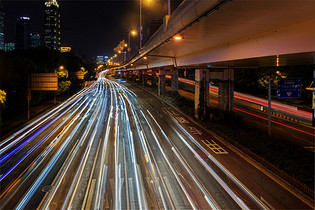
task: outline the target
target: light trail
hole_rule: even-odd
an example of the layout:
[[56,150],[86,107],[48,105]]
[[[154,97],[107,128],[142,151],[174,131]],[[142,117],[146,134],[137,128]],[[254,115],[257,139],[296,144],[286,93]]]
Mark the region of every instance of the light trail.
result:
[[204,195],[209,205],[212,209],[219,209],[219,207],[218,205],[205,189],[203,187],[200,183],[199,181],[189,168],[185,162],[184,162],[182,157],[179,155],[177,151],[174,147],[174,145],[171,141],[166,135],[161,127],[157,122],[156,120],[151,113],[147,110],[147,111],[152,118],[158,126],[163,134],[165,138],[170,144],[172,150],[178,158],[194,181],[199,188],[199,189]]
[[[63,206],[64,209],[68,200],[67,208],[72,208],[74,197],[77,193],[78,188],[80,181],[81,181],[83,172],[90,154],[91,153],[92,145],[96,140],[98,138],[95,138],[98,131],[98,129],[94,129],[90,138],[88,142],[88,144],[81,161],[79,167],[79,171],[77,171],[74,181],[75,179],[76,184],[74,186],[74,182],[73,180],[72,185],[69,191]],[[94,112],[93,114],[95,114],[91,121],[93,125],[93,122],[96,122],[95,128],[99,128],[100,125],[104,115],[104,101],[103,97],[95,97],[95,99],[98,98],[98,104],[97,108]],[[97,93],[98,95],[102,95],[101,93]],[[90,172],[88,176],[91,176]],[[72,194],[70,196],[69,192],[70,193]]]
[[[68,154],[71,154],[68,160],[63,166],[61,170],[61,172],[54,180],[52,186],[54,186],[50,193],[47,193],[39,206],[42,209],[48,209],[50,204],[52,201],[52,199],[56,193],[61,183],[65,176],[67,171],[68,171],[71,164],[74,160],[75,155],[76,155],[78,150],[81,143],[82,142],[78,141],[71,152]],[[84,117],[82,118],[81,118],[79,122],[74,129],[75,132],[78,132],[77,131],[82,124],[85,119]],[[83,109],[81,111],[78,116],[82,116],[81,115],[85,110],[89,104],[87,103]]]
[[[155,104],[157,100],[148,97],[136,89],[131,89],[114,81],[105,78],[104,73],[100,73],[97,81],[59,109],[48,115],[45,123],[41,125],[35,124],[14,137],[7,138],[13,141],[20,138],[21,142],[38,132],[42,132],[41,128],[56,117],[65,117],[60,124],[55,121],[44,128],[59,129],[59,134],[55,137],[46,136],[47,142],[37,147],[41,150],[36,150],[36,157],[31,156],[31,164],[23,163],[12,170],[16,172],[23,171],[16,178],[14,173],[8,178],[18,180],[11,183],[1,192],[4,197],[5,204],[1,204],[1,209],[13,203],[17,210],[30,207],[41,209],[57,208],[62,209],[100,209],[107,208],[114,209],[133,208],[146,209],[150,208],[161,209],[193,208],[220,209],[226,206],[239,207],[243,209],[249,209],[248,204],[258,208],[267,209],[266,205],[262,202],[204,148],[174,117],[158,111],[164,103]],[[40,188],[45,185],[52,186],[45,195],[38,193]],[[35,206],[32,202],[40,202],[39,206]],[[216,193],[223,194],[220,198]],[[199,150],[206,155],[203,157]]]
[[[33,147],[19,160],[9,169],[0,177],[0,182],[11,172],[27,157],[43,142],[47,140],[53,133],[63,126],[66,121],[72,117],[75,113],[81,106],[83,103],[81,105],[77,107],[75,111],[66,118],[67,119],[62,122],[64,123],[59,124],[56,128],[47,135],[39,142]],[[11,156],[17,152],[15,150],[13,154],[12,153],[10,154]],[[66,112],[65,110],[64,113]],[[20,147],[19,149],[21,149]]]
[[[312,116],[312,113],[303,110],[299,110],[295,107],[290,105],[282,104],[281,103],[272,101],[272,106],[271,104],[272,109],[275,109],[295,115],[311,120]],[[268,100],[264,99],[254,96],[247,94],[236,92],[234,92],[234,97],[238,99],[246,101],[257,104],[263,106],[268,107]],[[195,86],[195,81],[182,78],[178,78],[178,81]],[[218,92],[218,87],[209,85],[209,91]],[[164,76],[169,79],[172,77],[169,75]]]
[[[38,127],[42,124],[46,122],[48,119],[57,114],[60,110],[64,108],[66,104],[76,103],[74,102],[83,94],[85,90],[81,90],[81,91],[74,95],[58,106],[47,113],[40,117],[23,128],[15,133],[10,137],[6,139],[0,143],[0,155],[2,154],[12,146]],[[15,137],[21,134],[22,133],[23,133],[21,136],[10,143],[9,142]],[[8,145],[4,147],[2,146],[6,144],[8,143]],[[25,132],[25,133],[22,132],[26,131]]]
[[[0,166],[11,157],[16,153],[19,151],[26,145],[34,139],[46,129],[55,122],[62,116],[63,116],[72,108],[76,105],[74,102],[73,104],[49,122],[34,133],[23,141],[18,145],[14,148],[12,149],[4,155],[0,157]],[[57,129],[54,129],[51,133],[46,136],[46,137],[55,131]],[[37,145],[38,146],[40,143],[37,144]],[[0,177],[0,181],[2,180]],[[66,118],[69,119],[69,118],[70,117]],[[41,143],[43,141],[42,139]]]
[[[279,125],[295,130],[301,132],[305,134],[310,135],[315,137],[315,134],[314,133],[310,133],[306,131],[296,128],[292,126],[287,125],[276,121],[275,120],[271,120],[271,122],[272,122]],[[249,112],[238,108],[234,108],[235,110],[251,115],[267,121],[270,119],[254,114]]]
[[[161,186],[157,183],[159,183],[158,178],[160,178],[160,180],[162,183],[162,185],[167,195],[168,201],[170,202],[172,210],[173,209],[175,209],[175,207],[170,195],[170,194],[167,189],[165,182],[163,178],[160,169],[156,166],[158,165],[156,159],[155,159],[152,151],[148,145],[150,145],[150,144],[147,139],[146,137],[144,142],[145,146],[151,155],[149,155],[150,160],[152,155],[152,161],[148,161],[151,165],[153,176],[154,179],[157,184],[158,188],[157,186],[159,192],[162,199],[163,205],[165,209],[167,207],[164,196],[162,192]],[[140,110],[141,113],[143,117],[146,121],[148,125],[149,126],[148,122],[142,110]],[[158,176],[157,177],[155,171],[156,170],[158,174]],[[153,165],[154,163],[154,167]]]
[[[149,121],[144,114],[145,119],[151,130],[151,132],[154,137],[154,139],[156,143],[157,144],[159,149],[163,156],[170,169],[181,188],[190,204],[193,209],[197,209],[197,208],[192,200],[184,186],[184,185],[181,180],[178,176],[176,171],[171,163],[168,158],[161,146],[157,137],[155,133],[155,131],[152,127],[151,123]],[[155,118],[150,114],[150,112],[148,110],[147,111],[153,119]]]
[[[259,200],[248,188],[244,185],[230,172],[212,155],[193,137],[189,134],[190,133],[181,126],[173,116],[170,116],[173,122],[177,124],[178,128],[183,131],[188,138],[198,147],[202,150],[213,163],[220,168],[222,172],[223,172],[244,192],[261,208],[266,209],[268,209],[266,205]],[[187,147],[194,153],[197,158],[213,176],[218,182],[234,200],[241,208],[249,209],[248,208],[244,203],[226,184],[202,158],[176,130],[175,131],[182,140]]]
[[[76,130],[74,130],[64,143],[62,145],[52,159],[47,165],[40,175],[36,180],[32,186],[23,197],[20,201],[18,205],[17,204],[16,209],[24,209],[26,205],[31,198],[34,194],[41,182],[43,181],[57,161],[65,149],[69,142],[75,134],[76,132]],[[78,119],[79,115],[77,115],[76,119],[75,117],[71,124],[76,120]]]

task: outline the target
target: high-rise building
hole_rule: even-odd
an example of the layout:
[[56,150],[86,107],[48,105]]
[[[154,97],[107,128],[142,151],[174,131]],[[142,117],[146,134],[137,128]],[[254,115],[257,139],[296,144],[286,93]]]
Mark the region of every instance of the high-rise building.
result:
[[1,1],[1,0],[0,1],[0,50],[4,50],[4,18],[5,12],[4,14],[3,7]]
[[17,19],[16,26],[16,43],[15,48],[18,49],[25,49],[29,48],[31,43],[30,40],[30,18],[28,17],[19,17],[21,18]]
[[40,37],[40,35],[35,33],[36,34],[31,34],[31,46],[32,48],[36,47],[41,46]]
[[44,42],[46,47],[53,49],[60,50],[60,18],[59,5],[57,1],[55,0],[49,0],[45,2],[45,23],[44,27],[45,31]]
[[106,64],[107,60],[108,60],[108,56],[97,56],[96,62],[98,65],[105,64]]

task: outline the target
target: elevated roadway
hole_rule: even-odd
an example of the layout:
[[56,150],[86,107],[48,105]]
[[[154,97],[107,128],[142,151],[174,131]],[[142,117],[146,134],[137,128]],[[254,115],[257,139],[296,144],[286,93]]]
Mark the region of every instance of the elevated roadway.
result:
[[[184,1],[174,12],[171,16],[165,16],[163,24],[141,49],[139,54],[132,59],[123,66],[130,70],[164,67],[169,66],[202,66],[206,67],[210,65],[215,66],[230,66],[234,67],[259,66],[277,66],[305,64],[314,64],[315,54],[315,15],[313,8],[315,8],[315,2],[311,0],[305,0],[297,1],[291,0],[287,1],[279,0],[272,1],[258,0],[235,0],[231,1],[225,0],[220,1],[214,0],[207,1],[197,0],[192,1]],[[179,40],[173,39],[176,35],[180,35],[183,39]],[[143,60],[144,55],[148,57],[148,60]]]

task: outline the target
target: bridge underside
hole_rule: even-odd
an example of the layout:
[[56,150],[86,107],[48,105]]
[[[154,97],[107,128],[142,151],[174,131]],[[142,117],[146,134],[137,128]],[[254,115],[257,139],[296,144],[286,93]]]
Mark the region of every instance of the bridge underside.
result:
[[[146,53],[148,60],[139,59],[135,64],[137,69],[167,66],[189,66],[193,65],[202,66],[215,65],[222,66],[277,66],[309,64],[315,64],[315,14],[314,10],[315,6],[315,1],[306,0],[298,1],[287,1],[277,0],[273,1],[257,0],[235,0],[233,1],[228,1],[225,5],[200,19],[187,27],[179,33],[171,29],[178,28],[176,24],[183,23],[185,16],[195,8],[186,9],[182,7],[182,12],[175,12],[171,18],[168,25],[164,24],[157,33],[166,37],[171,31],[182,36],[182,40],[169,39]],[[165,30],[164,34],[160,31]],[[148,42],[156,41],[153,39]]]
[[[152,78],[159,77],[158,86],[159,94],[163,94],[165,90],[165,75],[171,75],[172,93],[176,93],[178,89],[178,67],[190,67],[195,69],[195,113],[196,117],[208,116],[207,112],[209,108],[208,89],[209,79],[217,79],[219,86],[219,108],[224,111],[233,111],[234,79],[234,68],[247,67],[280,66],[315,64],[315,0],[302,0],[298,1],[292,0],[275,0],[271,1],[263,0],[241,0],[225,1],[209,0],[207,1],[185,1],[177,8],[169,19],[165,18],[163,25],[149,40],[143,47],[138,55],[122,68],[118,67],[122,70],[131,70],[141,75],[140,80],[146,85],[147,70],[152,70]],[[173,39],[175,35],[179,35],[183,38],[179,40]],[[220,72],[212,72],[211,67]],[[158,69],[159,74],[155,74]]]

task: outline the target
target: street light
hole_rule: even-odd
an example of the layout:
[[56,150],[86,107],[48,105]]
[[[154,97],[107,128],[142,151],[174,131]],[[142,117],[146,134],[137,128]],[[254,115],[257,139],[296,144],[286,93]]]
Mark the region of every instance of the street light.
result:
[[140,36],[139,47],[139,53],[140,51],[140,50],[142,46],[142,16],[141,12],[142,14],[141,9],[142,11],[141,6],[141,0],[140,1],[140,30],[139,31],[140,35],[139,38]]
[[135,30],[131,30],[128,34],[128,49],[127,50],[129,55],[128,56],[128,60],[130,57],[131,49],[130,36],[136,36],[137,32]]
[[174,39],[177,40],[182,40],[184,38],[179,34],[178,34],[174,36]]

